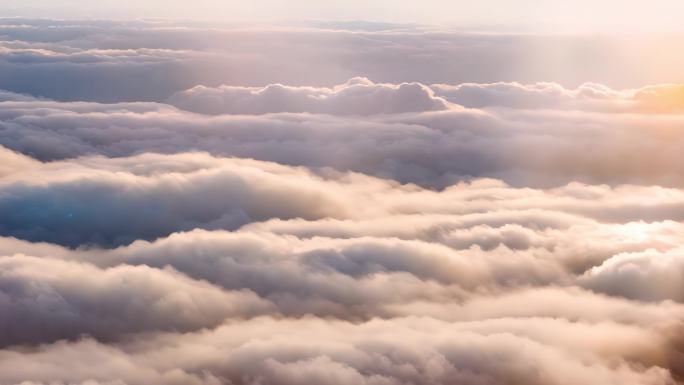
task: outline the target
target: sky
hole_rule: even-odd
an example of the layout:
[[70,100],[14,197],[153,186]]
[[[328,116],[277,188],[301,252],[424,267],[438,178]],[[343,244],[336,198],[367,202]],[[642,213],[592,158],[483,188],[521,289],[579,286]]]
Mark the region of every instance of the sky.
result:
[[403,0],[349,0],[345,1],[319,0],[265,0],[254,2],[227,0],[199,0],[190,2],[179,0],[102,0],[95,2],[86,2],[79,0],[4,0],[0,10],[8,16],[29,16],[71,18],[162,18],[199,19],[229,22],[252,22],[256,23],[316,20],[367,20],[408,23],[440,24],[491,29],[519,29],[553,31],[565,33],[617,32],[628,33],[647,31],[658,32],[682,29],[679,16],[684,12],[684,5],[679,0],[657,0],[645,2],[638,0],[604,0],[600,1],[582,0],[571,1],[555,0],[484,0],[475,2],[459,0],[428,0],[419,2]]
[[583,384],[684,385],[684,82],[684,38],[677,19],[684,7],[680,1],[443,1],[261,1],[124,1],[4,0],[0,10],[0,385],[572,385]]

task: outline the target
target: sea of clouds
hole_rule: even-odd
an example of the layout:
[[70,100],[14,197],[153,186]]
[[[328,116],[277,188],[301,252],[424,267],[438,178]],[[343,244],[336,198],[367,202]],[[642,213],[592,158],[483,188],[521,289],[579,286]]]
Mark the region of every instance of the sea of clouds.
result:
[[[676,385],[684,382],[684,87],[650,78],[613,79],[602,54],[573,76],[642,86],[615,86],[557,78],[553,69],[527,74],[531,52],[561,44],[576,47],[579,37],[479,34],[358,23],[300,28],[214,27],[165,23],[5,19],[0,22],[0,170],[0,385],[153,385],[157,384],[258,385],[574,385],[583,384]],[[620,62],[622,74],[636,63]]]

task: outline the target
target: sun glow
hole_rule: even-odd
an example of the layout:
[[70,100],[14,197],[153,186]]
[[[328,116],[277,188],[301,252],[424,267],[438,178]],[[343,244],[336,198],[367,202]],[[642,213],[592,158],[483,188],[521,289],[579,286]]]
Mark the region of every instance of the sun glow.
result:
[[642,89],[637,92],[634,98],[640,105],[641,109],[646,112],[654,113],[663,112],[684,112],[684,85],[677,84],[654,87],[647,87]]

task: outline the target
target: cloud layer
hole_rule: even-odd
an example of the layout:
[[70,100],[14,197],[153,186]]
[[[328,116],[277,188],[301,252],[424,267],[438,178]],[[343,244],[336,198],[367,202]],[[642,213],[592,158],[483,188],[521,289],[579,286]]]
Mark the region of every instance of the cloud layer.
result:
[[[575,183],[554,189],[515,188],[494,180],[479,180],[436,191],[362,175],[328,171],[324,174],[272,163],[191,153],[120,158],[89,157],[51,163],[31,163],[3,177],[3,234],[28,239],[0,238],[0,283],[2,379],[7,383],[163,383],[297,383],[314,381],[335,384],[380,383],[448,383],[454,379],[483,384],[567,384],[584,381],[675,384],[681,374],[684,304],[681,250],[684,197],[680,189],[640,186],[609,187]],[[151,239],[108,249],[93,246],[70,249],[40,241],[79,245],[109,245],[142,238]],[[95,373],[87,364],[91,359],[101,363]]]
[[447,385],[561,385],[594,384],[677,385],[684,383],[684,184],[683,93],[681,84],[656,81],[639,89],[613,66],[640,66],[625,59],[647,51],[638,40],[629,56],[602,39],[613,78],[594,56],[576,76],[554,76],[557,46],[584,46],[580,37],[462,33],[425,27],[352,22],[302,27],[252,28],[152,21],[127,22],[11,19],[0,21],[0,92],[0,385],[266,385]]
[[620,184],[655,184],[674,187],[682,187],[684,171],[679,160],[684,144],[679,131],[682,121],[680,108],[681,86],[669,85],[617,92],[604,86],[588,84],[577,89],[565,89],[556,84],[466,84],[458,86],[407,84],[378,84],[358,78],[334,88],[297,87],[274,85],[261,89],[233,87],[195,88],[172,97],[169,101],[183,108],[211,114],[193,113],[166,104],[145,102],[108,104],[88,102],[60,102],[10,94],[11,100],[0,102],[0,145],[42,160],[66,159],[91,154],[120,157],[147,152],[177,153],[200,150],[216,155],[249,158],[317,169],[329,167],[342,171],[353,171],[434,188],[442,188],[462,180],[486,177],[500,179],[518,186],[550,187],[574,182]]
[[174,93],[200,85],[215,87],[222,85],[264,87],[270,84],[329,87],[361,75],[377,82],[397,84],[408,82],[458,84],[471,82],[492,83],[500,81],[530,83],[548,81],[574,86],[587,82],[600,82],[619,88],[635,88],[647,84],[684,82],[680,69],[684,64],[684,55],[675,48],[682,45],[682,36],[677,34],[652,36],[610,36],[552,35],[498,31],[483,33],[423,26],[357,22],[270,26],[258,28],[249,26],[155,21],[60,20],[11,18],[0,20],[0,89],[32,94],[63,101],[89,100],[103,102],[140,101],[163,101]]

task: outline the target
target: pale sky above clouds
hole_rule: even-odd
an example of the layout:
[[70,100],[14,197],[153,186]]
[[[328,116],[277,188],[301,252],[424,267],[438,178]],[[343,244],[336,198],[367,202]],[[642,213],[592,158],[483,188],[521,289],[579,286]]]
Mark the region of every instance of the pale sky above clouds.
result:
[[583,0],[566,1],[562,0],[487,0],[475,1],[453,0],[428,0],[422,1],[400,0],[323,0],[262,0],[253,2],[230,0],[198,0],[194,1],[176,0],[107,0],[93,1],[71,0],[4,0],[0,8],[5,15],[15,16],[76,18],[91,17],[103,18],[158,17],[193,19],[206,19],[239,22],[260,22],[318,20],[373,20],[399,22],[436,23],[468,27],[474,26],[501,29],[511,28],[565,32],[625,32],[681,30],[681,17],[684,13],[684,2],[677,0],[603,0],[599,1]]

